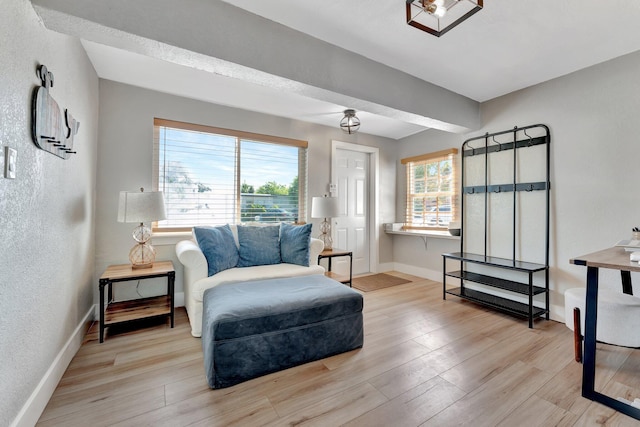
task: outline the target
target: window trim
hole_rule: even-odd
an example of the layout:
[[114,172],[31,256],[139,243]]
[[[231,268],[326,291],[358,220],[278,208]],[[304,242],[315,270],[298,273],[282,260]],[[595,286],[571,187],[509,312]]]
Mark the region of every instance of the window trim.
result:
[[425,161],[447,156],[452,155],[457,155],[459,149],[455,148],[448,149],[439,151],[415,156],[401,159],[401,164],[406,164],[412,162]]
[[302,148],[308,148],[308,141],[294,139],[276,136],[268,135],[210,126],[157,118],[154,118],[154,126],[162,126],[175,128],[183,130],[217,134],[236,137],[247,140],[259,142],[268,142],[277,144],[297,147]]
[[[158,191],[160,183],[159,178],[159,139],[158,128],[163,127],[234,137],[238,139],[260,143],[271,144],[300,148],[306,150],[303,161],[298,160],[298,202],[299,214],[297,224],[305,224],[307,212],[306,203],[308,179],[307,175],[308,167],[308,141],[250,132],[191,123],[159,118],[154,118],[153,129],[152,184],[154,191]],[[195,224],[188,227],[158,227],[158,221],[153,221],[152,226],[153,234],[184,232],[190,232]],[[240,194],[241,183],[238,175],[236,192]],[[235,173],[240,174],[241,169],[237,168]],[[235,202],[239,205],[241,201],[239,197]],[[236,211],[240,213],[240,206],[236,206]],[[241,153],[237,152],[238,158]],[[304,176],[304,180],[299,179]]]

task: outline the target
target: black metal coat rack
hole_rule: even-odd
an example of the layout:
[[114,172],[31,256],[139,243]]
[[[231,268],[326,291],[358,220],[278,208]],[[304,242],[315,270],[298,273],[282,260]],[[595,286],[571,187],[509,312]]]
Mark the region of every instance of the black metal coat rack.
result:
[[[550,132],[547,126],[539,124],[522,127],[518,127],[469,139],[462,144],[462,157],[461,228],[460,252],[443,254],[443,299],[450,294],[498,309],[515,315],[527,317],[531,329],[534,319],[543,316],[549,319],[549,233],[550,223],[549,214],[550,192]],[[545,191],[545,205],[544,262],[536,263],[519,260],[517,256],[517,244],[522,243],[518,231],[518,218],[524,218],[528,213],[518,211],[518,196],[535,191]],[[492,193],[512,193],[511,228],[511,257],[493,257],[487,245],[491,233],[490,224],[489,198]],[[484,197],[484,245],[482,253],[465,252],[466,235],[479,232],[470,228],[466,221],[465,200],[469,197]],[[545,167],[543,181],[523,182],[518,179],[518,154],[532,148],[545,149]],[[512,182],[493,182],[489,175],[490,156],[510,149],[513,154]],[[466,174],[466,161],[473,156],[484,156],[483,181],[468,184]],[[526,276],[527,280],[513,280],[481,272],[473,271],[472,265],[482,265],[481,269],[497,272],[507,269]],[[455,288],[447,288],[446,281],[447,277],[459,278],[460,286]],[[458,260],[460,269],[456,271],[448,271],[447,259]],[[534,285],[534,275],[539,272],[544,272],[544,284]],[[534,303],[534,297],[544,293],[544,303]],[[466,286],[467,282],[483,285],[475,288]],[[528,303],[518,302],[523,297],[528,297]],[[497,289],[504,292],[495,292],[490,289]]]

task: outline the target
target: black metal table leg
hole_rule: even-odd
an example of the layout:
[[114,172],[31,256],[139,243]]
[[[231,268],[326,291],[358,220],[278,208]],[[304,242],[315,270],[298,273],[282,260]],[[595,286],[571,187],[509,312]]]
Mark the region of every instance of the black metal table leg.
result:
[[100,319],[99,342],[103,343],[104,339],[105,319],[105,312],[104,291],[104,287],[108,285],[108,292],[110,299],[112,295],[111,285],[110,280],[100,279],[99,283],[100,293]]
[[623,289],[623,293],[630,295],[633,295],[633,291],[632,287],[631,276],[630,271],[622,270],[621,271],[622,285]]
[[584,347],[583,362],[583,374],[582,395],[587,398],[593,399],[595,376],[596,336],[597,306],[598,278],[599,269],[595,267],[587,267],[587,281],[585,311]]
[[171,324],[171,328],[174,328],[174,324],[175,302],[175,272],[169,272],[167,278],[168,276],[168,283],[170,299],[170,312]]
[[584,342],[582,396],[597,402],[602,403],[620,412],[640,420],[640,409],[625,403],[619,400],[595,391],[596,344],[597,306],[598,280],[598,267],[588,267],[587,274],[587,285]]

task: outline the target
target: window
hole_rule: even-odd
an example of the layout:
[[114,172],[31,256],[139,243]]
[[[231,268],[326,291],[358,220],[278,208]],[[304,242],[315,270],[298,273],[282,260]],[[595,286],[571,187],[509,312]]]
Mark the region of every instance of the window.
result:
[[428,154],[402,159],[401,163],[406,165],[407,177],[407,193],[405,227],[429,229],[447,228],[450,222],[456,218],[457,195],[456,172],[456,159],[457,149],[450,149]]
[[164,192],[167,219],[156,223],[155,230],[172,231],[188,230],[197,225],[212,225],[237,224],[243,222],[304,222],[306,218],[306,190],[307,142],[303,141],[159,119],[154,119],[154,189]]

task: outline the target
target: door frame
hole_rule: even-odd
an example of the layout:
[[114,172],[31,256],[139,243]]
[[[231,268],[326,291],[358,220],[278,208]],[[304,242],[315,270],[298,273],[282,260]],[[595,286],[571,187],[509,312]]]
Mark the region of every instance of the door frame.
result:
[[379,148],[345,142],[343,141],[331,140],[331,182],[335,183],[337,179],[335,175],[337,169],[335,164],[336,158],[336,151],[339,149],[364,153],[369,154],[369,170],[367,178],[369,182],[368,224],[369,232],[369,261],[371,273],[377,273],[379,265],[379,199],[378,195],[379,183]]

